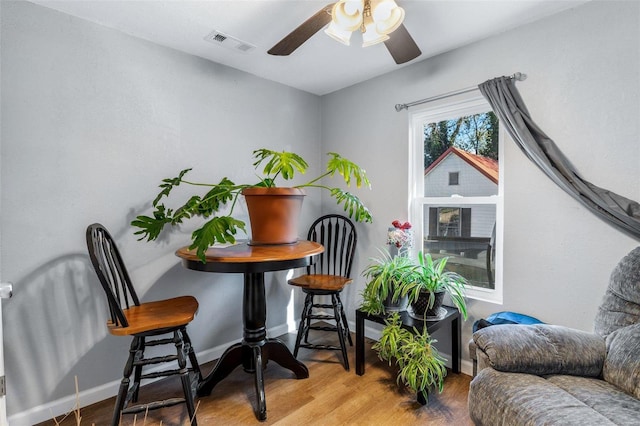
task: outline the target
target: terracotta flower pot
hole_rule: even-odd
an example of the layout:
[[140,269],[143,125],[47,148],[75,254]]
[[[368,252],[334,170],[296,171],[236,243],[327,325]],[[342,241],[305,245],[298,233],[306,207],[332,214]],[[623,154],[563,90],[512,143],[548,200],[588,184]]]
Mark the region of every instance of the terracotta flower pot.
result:
[[303,190],[296,188],[283,188],[277,187],[273,188],[254,187],[244,189],[242,193],[245,198],[248,210],[252,235],[250,244],[255,245],[284,244],[291,244],[298,241],[298,228],[300,212],[305,194]]

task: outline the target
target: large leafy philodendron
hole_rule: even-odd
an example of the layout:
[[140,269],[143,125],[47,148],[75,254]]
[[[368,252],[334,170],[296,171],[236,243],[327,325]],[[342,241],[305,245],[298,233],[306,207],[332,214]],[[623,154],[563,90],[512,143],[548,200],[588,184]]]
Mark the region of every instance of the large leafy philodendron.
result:
[[[276,187],[276,180],[280,178],[285,181],[293,179],[296,173],[305,174],[309,166],[307,162],[297,154],[289,152],[281,152],[265,149],[260,149],[253,152],[254,161],[253,165],[256,169],[265,162],[260,181],[254,184],[236,184],[224,176],[218,184],[198,183],[185,180],[185,176],[191,169],[183,169],[177,177],[164,179],[159,186],[161,190],[152,203],[154,209],[151,216],[140,215],[130,223],[138,229],[135,234],[148,241],[156,240],[166,225],[175,226],[195,216],[200,216],[208,219],[201,227],[193,232],[190,249],[195,249],[199,258],[204,262],[206,249],[216,243],[235,243],[235,236],[239,230],[246,231],[244,222],[233,217],[233,210],[243,189],[251,187]],[[337,172],[348,187],[354,181],[356,187],[371,186],[364,169],[336,153],[330,152],[325,172],[307,183],[293,187],[298,188],[319,188],[328,190],[331,195],[350,217],[359,222],[372,222],[372,217],[368,209],[357,196],[339,188],[318,184],[324,177],[333,177]],[[182,184],[211,188],[203,195],[192,195],[184,205],[174,209],[166,207],[164,203],[169,197],[173,189]],[[225,215],[217,215],[218,211],[230,204],[229,212]]]

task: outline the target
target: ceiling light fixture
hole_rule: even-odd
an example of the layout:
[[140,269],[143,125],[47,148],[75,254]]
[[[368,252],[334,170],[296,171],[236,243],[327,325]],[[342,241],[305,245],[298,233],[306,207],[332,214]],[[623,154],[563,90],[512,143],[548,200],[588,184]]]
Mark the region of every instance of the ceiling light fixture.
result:
[[394,0],[342,0],[335,3],[332,9],[332,19],[325,33],[336,40],[346,45],[350,45],[351,33],[359,29],[362,33],[363,47],[367,47],[389,39],[388,35],[399,27],[403,22],[405,13],[403,9],[396,4]]

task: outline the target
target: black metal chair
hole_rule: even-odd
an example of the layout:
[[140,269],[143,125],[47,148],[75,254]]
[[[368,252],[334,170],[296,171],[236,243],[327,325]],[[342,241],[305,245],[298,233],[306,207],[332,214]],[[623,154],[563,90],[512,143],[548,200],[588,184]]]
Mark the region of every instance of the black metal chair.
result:
[[[110,333],[117,336],[132,336],[133,338],[116,401],[111,426],[119,425],[121,416],[125,414],[133,414],[184,403],[187,408],[189,419],[192,425],[197,425],[194,402],[194,390],[202,376],[186,327],[194,318],[198,308],[198,301],[193,296],[185,296],[159,301],[140,303],[119,252],[111,236],[101,224],[92,224],[87,228],[86,235],[87,245],[91,261],[106,295],[109,307],[110,315],[107,325]],[[184,397],[129,406],[131,403],[137,403],[141,380],[168,376],[180,374]],[[145,347],[173,344],[177,350],[170,355],[144,358]],[[178,368],[143,374],[142,366],[177,361]],[[154,337],[169,333],[171,337],[158,338],[148,341],[147,337]],[[187,356],[191,364],[192,374],[187,367]],[[129,377],[134,374],[132,385]]]
[[[327,350],[341,350],[344,368],[349,371],[349,364],[346,343],[353,344],[341,299],[340,294],[346,285],[352,282],[350,275],[357,241],[357,237],[354,225],[348,218],[335,214],[329,214],[321,217],[314,222],[310,228],[307,239],[323,244],[325,250],[316,263],[307,268],[307,274],[288,280],[289,284],[300,287],[306,295],[294,351],[296,358],[300,347],[305,348]],[[308,341],[310,330],[335,331],[338,335],[340,345],[314,344]],[[329,296],[332,304],[316,303],[315,297]],[[336,325],[317,325],[311,321],[334,321]],[[324,310],[331,309],[333,314],[318,310]]]

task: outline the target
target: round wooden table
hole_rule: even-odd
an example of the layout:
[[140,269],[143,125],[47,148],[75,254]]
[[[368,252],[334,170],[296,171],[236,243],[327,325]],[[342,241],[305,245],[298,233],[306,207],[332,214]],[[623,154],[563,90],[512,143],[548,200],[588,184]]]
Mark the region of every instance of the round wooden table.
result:
[[243,339],[241,343],[234,344],[225,351],[211,372],[198,384],[198,395],[203,396],[209,395],[214,387],[241,364],[245,371],[255,375],[255,385],[258,402],[257,416],[259,420],[266,420],[266,403],[264,389],[263,369],[269,359],[294,372],[298,379],[308,378],[309,374],[306,366],[295,358],[287,346],[281,340],[266,337],[266,303],[264,279],[265,272],[310,266],[324,250],[323,245],[309,241],[300,241],[294,244],[276,245],[252,245],[241,243],[226,247],[213,247],[207,250],[204,264],[197,256],[195,251],[184,247],[176,251],[176,255],[182,259],[182,265],[189,269],[206,272],[237,273],[244,273],[243,316]]

